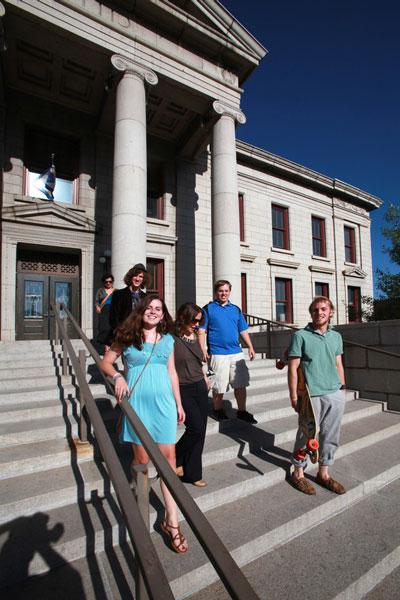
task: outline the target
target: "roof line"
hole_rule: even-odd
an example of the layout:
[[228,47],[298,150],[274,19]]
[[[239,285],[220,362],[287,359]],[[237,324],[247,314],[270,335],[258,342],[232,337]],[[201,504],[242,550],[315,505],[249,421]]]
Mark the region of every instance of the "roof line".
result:
[[240,140],[236,140],[236,146],[238,154],[251,159],[256,162],[263,163],[268,166],[285,172],[289,175],[295,176],[313,183],[337,193],[346,195],[357,201],[368,205],[370,211],[380,207],[383,203],[382,199],[338,179],[329,177],[314,170],[294,162],[248,143],[244,142]]

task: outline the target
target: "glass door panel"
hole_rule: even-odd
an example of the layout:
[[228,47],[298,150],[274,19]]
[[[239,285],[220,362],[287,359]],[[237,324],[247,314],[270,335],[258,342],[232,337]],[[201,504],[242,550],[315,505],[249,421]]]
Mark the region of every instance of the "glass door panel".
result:
[[44,289],[44,281],[39,281],[25,280],[24,285],[24,319],[43,319]]

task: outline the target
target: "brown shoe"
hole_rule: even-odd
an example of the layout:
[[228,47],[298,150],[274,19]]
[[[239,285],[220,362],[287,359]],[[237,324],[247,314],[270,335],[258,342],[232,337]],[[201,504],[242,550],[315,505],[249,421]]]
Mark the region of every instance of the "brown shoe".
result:
[[346,490],[342,484],[336,481],[330,477],[331,478],[325,479],[321,478],[318,474],[316,480],[317,483],[323,487],[337,494],[341,495],[346,493]]
[[292,476],[290,480],[293,486],[294,487],[303,493],[307,495],[313,495],[317,494],[315,489],[312,485],[305,477],[297,478],[296,478]]
[[194,486],[202,488],[207,486],[207,483],[202,479],[194,482],[193,483]]

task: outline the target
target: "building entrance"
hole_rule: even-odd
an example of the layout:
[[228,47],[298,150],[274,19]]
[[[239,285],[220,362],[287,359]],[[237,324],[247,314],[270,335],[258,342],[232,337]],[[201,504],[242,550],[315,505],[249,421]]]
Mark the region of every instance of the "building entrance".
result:
[[[45,252],[20,249],[17,253],[17,283],[16,306],[16,340],[31,340],[50,339],[54,337],[54,319],[49,317],[51,303],[65,304],[79,323],[80,293],[80,256],[76,254],[61,254],[54,252]],[[68,329],[69,337],[75,337],[73,328],[69,324]]]

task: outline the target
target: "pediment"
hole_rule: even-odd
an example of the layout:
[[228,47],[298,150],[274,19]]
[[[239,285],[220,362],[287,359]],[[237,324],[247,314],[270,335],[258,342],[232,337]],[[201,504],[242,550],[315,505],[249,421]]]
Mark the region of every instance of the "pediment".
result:
[[183,3],[178,0],[174,4],[181,7],[184,6],[184,11],[195,20],[199,21],[208,28],[229,40],[235,45],[248,52],[254,53],[255,49],[255,45],[261,46],[255,39],[227,9],[220,3],[213,0],[193,0]]
[[45,228],[48,227],[53,228],[68,229],[94,233],[96,228],[95,221],[87,217],[83,209],[75,209],[68,206],[64,206],[59,203],[40,200],[17,199],[13,205],[3,207],[2,214],[2,220],[4,221],[36,226]]
[[358,267],[351,267],[343,270],[343,275],[347,277],[352,277],[361,279],[365,279],[367,277],[367,273],[360,268]]
[[267,51],[257,39],[243,27],[237,19],[219,2],[215,0],[149,0],[140,5],[140,9],[135,8],[135,16],[142,16],[150,22],[156,18],[159,30],[167,34],[181,43],[213,59],[218,59],[226,64],[228,71],[233,69],[239,76],[239,80],[247,77],[254,68],[265,55]]

